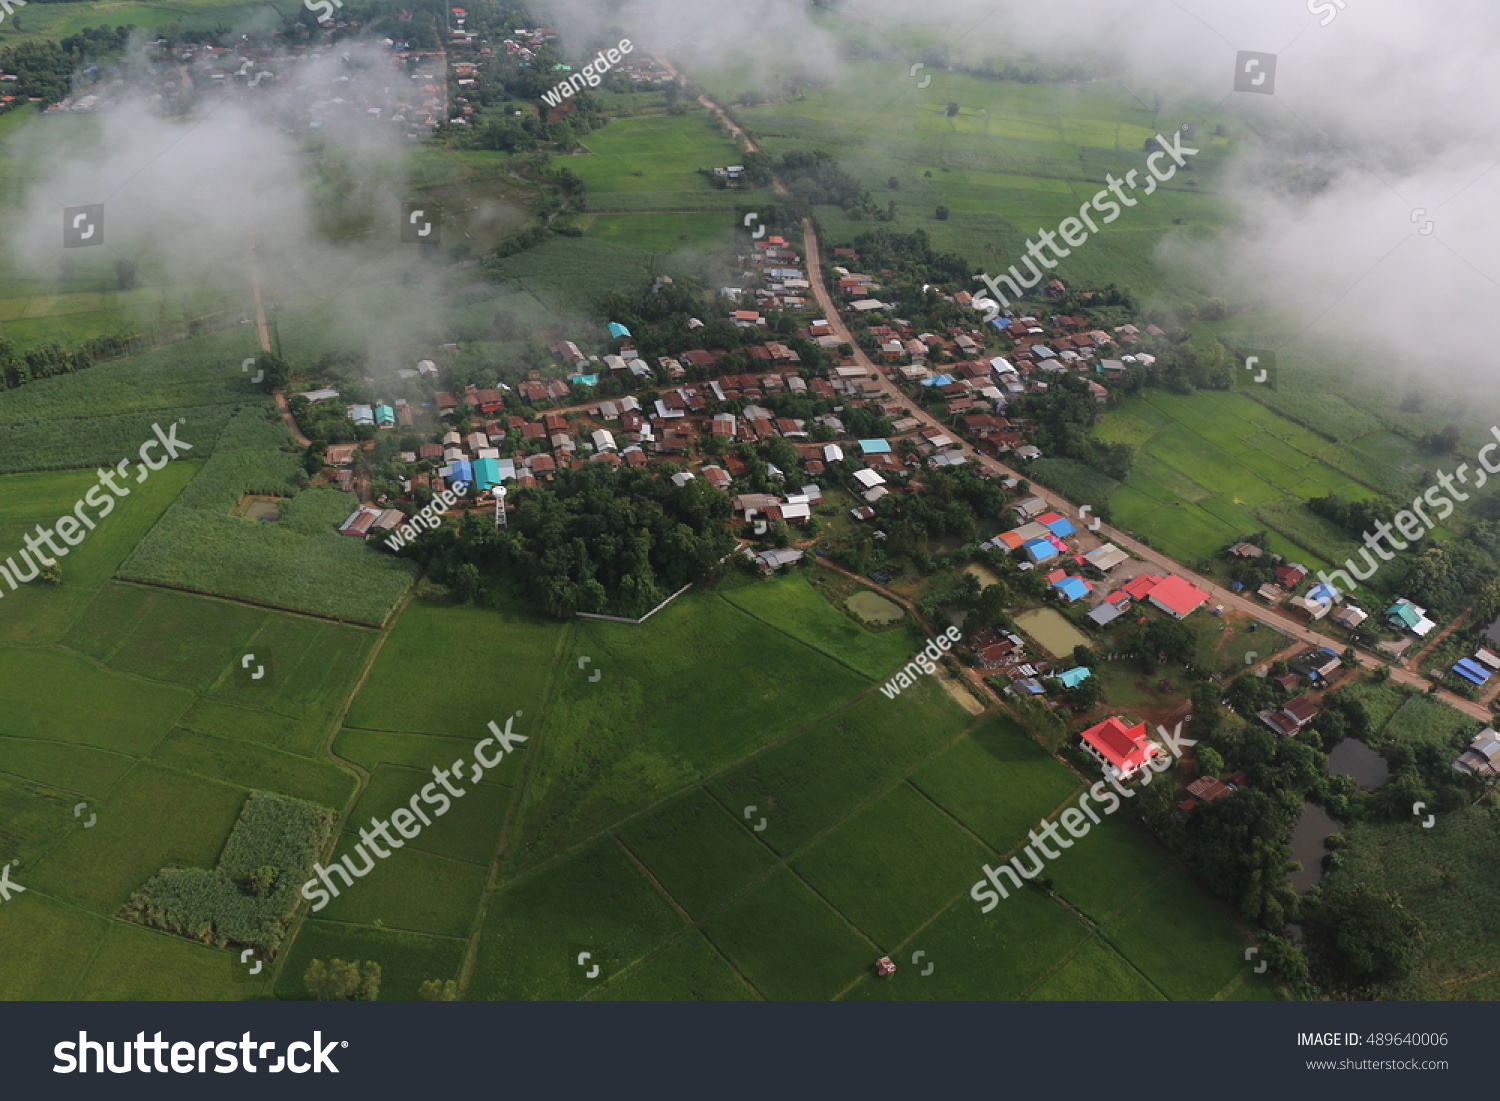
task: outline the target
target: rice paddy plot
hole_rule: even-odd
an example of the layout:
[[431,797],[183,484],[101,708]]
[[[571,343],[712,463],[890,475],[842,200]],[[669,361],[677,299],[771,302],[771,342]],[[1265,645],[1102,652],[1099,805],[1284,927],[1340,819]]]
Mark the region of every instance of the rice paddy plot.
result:
[[829,999],[854,980],[883,953],[852,928],[839,913],[789,870],[783,868],[702,927],[708,938],[765,997],[772,999]]
[[583,997],[682,930],[685,923],[618,844],[606,838],[571,857],[515,883],[495,894],[490,900],[468,997],[487,1000],[528,999],[573,999]]
[[593,996],[604,1001],[732,1001],[756,1000],[757,994],[701,933],[695,932],[678,939],[603,987]]
[[1079,784],[1071,772],[1024,733],[1008,715],[997,715],[913,774],[910,783],[998,852],[1007,852],[1026,842],[1027,832],[1068,798]]
[[1106,943],[1096,938],[1085,943],[1081,950],[1028,995],[1027,1001],[1161,1001],[1165,998],[1147,979]]
[[905,784],[893,788],[794,859],[792,868],[859,929],[887,951],[892,950],[966,887],[968,875],[991,855],[986,846],[912,786]]
[[696,789],[620,831],[619,840],[654,876],[669,896],[696,918],[702,918],[775,865],[777,856],[757,839],[756,826],[765,820],[757,813],[736,818],[702,789]]

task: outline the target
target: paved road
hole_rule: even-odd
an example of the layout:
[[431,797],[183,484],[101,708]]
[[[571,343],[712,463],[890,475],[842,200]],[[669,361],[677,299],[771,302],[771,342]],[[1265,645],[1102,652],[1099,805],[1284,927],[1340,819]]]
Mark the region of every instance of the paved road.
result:
[[[1297,640],[1341,652],[1347,643],[1315,632],[1285,614],[1247,599],[1188,569],[1166,555],[1095,519],[1094,536],[1109,540],[1160,570],[1173,572],[1208,592],[1213,602],[1241,612]],[[908,415],[956,437],[954,430],[915,404],[857,344],[831,298],[822,276],[820,244],[810,220],[803,220],[803,242],[807,276],[817,300],[835,334],[854,349],[855,363],[877,377],[881,391],[906,410]],[[1361,664],[1367,668],[1388,667],[1392,680],[1425,690],[1431,686],[1423,676],[1409,670],[1392,666],[1372,656],[1360,653]],[[1022,474],[960,440],[960,446],[972,464],[993,474],[1025,478]],[[1494,717],[1488,708],[1440,689],[1437,695],[1452,707],[1487,723]],[[1034,484],[1031,491],[1057,511],[1078,517],[1079,507],[1053,491]]]

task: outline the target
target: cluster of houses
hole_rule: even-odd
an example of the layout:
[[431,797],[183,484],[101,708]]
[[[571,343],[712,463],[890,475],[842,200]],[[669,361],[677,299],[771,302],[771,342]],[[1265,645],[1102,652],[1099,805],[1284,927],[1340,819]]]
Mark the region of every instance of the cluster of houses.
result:
[[[1285,561],[1278,555],[1271,558],[1278,563],[1273,572],[1273,579],[1262,584],[1256,591],[1256,597],[1273,606],[1283,605],[1304,612],[1309,623],[1325,618],[1349,630],[1357,629],[1369,619],[1368,613],[1346,600],[1345,596],[1322,582],[1314,582],[1305,593],[1298,594],[1298,589],[1309,576],[1308,568],[1299,563]],[[1228,548],[1227,555],[1232,561],[1247,562],[1261,559],[1268,552],[1255,544],[1242,541]],[[1230,586],[1238,591],[1243,587],[1238,581]]]
[[[895,308],[874,296],[881,284],[874,277],[837,265],[835,289],[847,299],[842,309],[852,324],[862,327],[876,342],[876,358],[884,360],[902,380],[932,388],[944,398],[952,418],[971,417],[961,423],[980,448],[996,455],[1014,450],[1021,459],[1040,457],[1021,450],[1028,447],[1016,425],[998,417],[1012,399],[1028,392],[1046,390],[1049,376],[1071,372],[1087,375],[1091,392],[1100,404],[1108,403],[1110,391],[1103,383],[1122,377],[1133,363],[1148,366],[1156,361],[1150,354],[1125,351],[1144,338],[1165,335],[1157,326],[1119,325],[1108,331],[1095,327],[1085,318],[1070,315],[999,317],[989,322],[1012,346],[1006,356],[985,356],[985,332],[977,327],[950,326],[944,333],[918,332],[908,321],[896,318],[869,324],[863,316]],[[966,291],[940,297],[976,311],[984,303]],[[858,253],[851,248],[834,249],[834,259],[857,263]],[[1053,280],[1057,292],[1063,289],[1060,281]]]
[[[442,54],[412,50],[406,42],[387,37],[382,42],[390,72],[361,75],[335,63],[346,48],[339,44],[265,44],[260,35],[228,47],[199,44],[179,45],[169,57],[163,39],[155,43],[159,50],[154,78],[161,87],[171,89],[182,79],[183,68],[189,64],[195,89],[238,89],[242,95],[264,95],[277,84],[306,85],[318,73],[322,83],[308,99],[302,124],[312,131],[325,128],[338,119],[358,120],[394,129],[409,136],[422,136],[439,126],[446,115],[447,83]],[[83,100],[65,100],[57,109],[79,109]],[[359,29],[359,20],[336,22],[339,29]]]
[[1046,691],[1043,681],[1055,680],[1065,689],[1075,688],[1093,674],[1084,665],[1055,671],[1047,659],[1029,654],[1024,638],[1013,633],[988,630],[979,633],[967,640],[967,645],[974,653],[979,665],[989,678],[1002,678],[1009,682],[1002,690],[1011,695],[1042,696]]

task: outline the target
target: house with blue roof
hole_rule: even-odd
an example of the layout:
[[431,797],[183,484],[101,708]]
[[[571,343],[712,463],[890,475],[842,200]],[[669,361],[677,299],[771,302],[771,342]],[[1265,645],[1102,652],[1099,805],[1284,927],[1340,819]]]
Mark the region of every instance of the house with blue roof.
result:
[[396,422],[395,415],[393,407],[382,404],[376,406],[375,411],[376,422],[380,428],[391,428],[395,426]]
[[1058,552],[1049,540],[1038,538],[1023,544],[1022,549],[1032,563],[1039,563],[1047,561],[1057,556]]
[[1489,680],[1491,675],[1490,671],[1471,658],[1466,657],[1461,659],[1452,666],[1452,671],[1469,682],[1477,686],[1482,686]]
[[591,387],[597,385],[598,379],[597,374],[579,374],[570,376],[570,382],[574,385],[590,386]]
[[480,458],[473,463],[474,487],[480,491],[486,490],[501,482],[498,460],[493,458]]
[[1043,521],[1044,525],[1055,535],[1059,537],[1066,537],[1072,535],[1077,531],[1075,527],[1067,518],[1059,517],[1049,521]]
[[471,463],[466,460],[455,460],[450,464],[449,481],[460,481],[468,485],[474,485],[474,472]]
[[1091,591],[1089,583],[1081,578],[1070,576],[1066,576],[1053,583],[1053,587],[1070,603],[1087,597]]
[[885,439],[858,440],[862,453],[866,455],[875,454],[889,454],[892,450],[891,444]]
[[944,386],[952,384],[953,381],[952,377],[946,374],[941,374],[921,380],[921,385],[926,386]]
[[1079,666],[1057,674],[1056,679],[1060,681],[1066,689],[1071,689],[1076,687],[1091,676],[1091,670],[1086,667]]

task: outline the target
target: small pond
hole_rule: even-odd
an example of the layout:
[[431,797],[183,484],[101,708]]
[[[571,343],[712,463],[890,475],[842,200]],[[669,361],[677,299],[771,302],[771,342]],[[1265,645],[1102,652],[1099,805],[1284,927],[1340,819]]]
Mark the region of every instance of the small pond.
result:
[[242,497],[233,514],[249,519],[264,522],[274,522],[281,518],[281,498],[253,495]]
[[900,606],[880,595],[866,590],[851,595],[845,602],[847,608],[861,620],[871,625],[880,626],[900,620],[905,614]]
[[1290,843],[1294,859],[1303,867],[1291,876],[1291,883],[1295,891],[1300,894],[1305,893],[1319,882],[1323,873],[1322,861],[1325,854],[1323,843],[1326,838],[1342,831],[1342,825],[1332,818],[1320,807],[1304,801],[1303,811],[1294,828]]
[[1388,779],[1389,769],[1387,761],[1363,742],[1353,738],[1345,738],[1338,743],[1328,755],[1327,770],[1330,775],[1347,775],[1352,777],[1363,791],[1371,791],[1381,787]]

